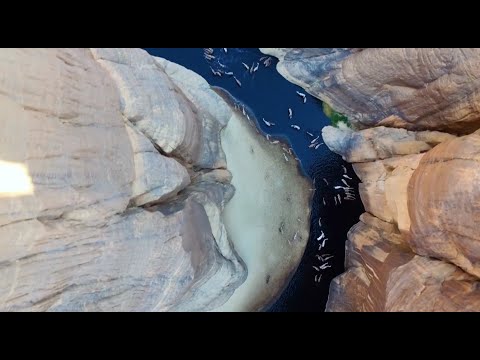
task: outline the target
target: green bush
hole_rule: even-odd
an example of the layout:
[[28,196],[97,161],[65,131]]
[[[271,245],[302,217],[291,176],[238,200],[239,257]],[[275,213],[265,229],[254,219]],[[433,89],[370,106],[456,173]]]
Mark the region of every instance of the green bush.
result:
[[344,123],[347,127],[350,127],[350,123],[347,117],[347,116],[344,115],[332,109],[330,105],[329,105],[325,102],[323,102],[323,111],[328,118],[330,119],[333,126],[338,127],[340,122]]

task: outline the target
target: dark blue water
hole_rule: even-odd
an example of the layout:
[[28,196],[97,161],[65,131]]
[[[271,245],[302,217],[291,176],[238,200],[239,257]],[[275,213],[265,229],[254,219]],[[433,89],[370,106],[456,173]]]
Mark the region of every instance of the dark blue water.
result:
[[[305,174],[315,180],[316,190],[313,201],[310,237],[304,256],[295,274],[279,298],[267,311],[324,311],[331,279],[344,271],[344,248],[347,232],[358,220],[359,216],[364,210],[358,194],[358,179],[350,165],[322,144],[317,150],[308,147],[313,139],[307,131],[316,137],[320,135],[319,143],[323,142],[320,130],[331,122],[322,112],[322,102],[308,94],[306,104],[296,91],[306,93],[299,87],[285,80],[276,70],[277,60],[273,58],[271,66],[265,67],[261,62],[257,72],[250,74],[241,63],[243,62],[250,66],[264,56],[257,48],[228,48],[227,53],[219,48],[214,48],[215,59],[207,61],[202,48],[144,48],[152,55],[165,58],[194,71],[202,76],[211,84],[225,89],[250,109],[259,121],[258,125],[263,132],[287,140],[300,160]],[[341,181],[344,170],[343,165],[347,170],[347,175],[354,180],[344,179],[354,188],[357,201],[343,201],[343,190],[334,190],[334,186],[345,186]],[[326,262],[332,267],[319,272],[312,267],[317,267],[323,263],[314,255],[332,254],[335,256]],[[217,76],[213,75],[210,67],[225,72],[232,71],[243,85],[238,86],[233,77],[227,75]],[[322,230],[328,239],[324,248],[318,251],[319,243],[316,239]],[[342,204],[336,206],[333,197],[342,193]],[[262,118],[277,125],[269,127],[262,122]],[[293,109],[293,119],[288,118],[288,108]],[[315,275],[322,274],[321,282],[315,282]],[[300,131],[291,128],[292,123],[301,127]],[[321,229],[318,221],[321,217]],[[322,204],[325,198],[326,205]]]

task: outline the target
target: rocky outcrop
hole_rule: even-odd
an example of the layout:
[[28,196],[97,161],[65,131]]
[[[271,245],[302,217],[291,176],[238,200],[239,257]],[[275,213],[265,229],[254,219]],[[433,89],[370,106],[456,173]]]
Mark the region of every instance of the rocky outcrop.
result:
[[0,128],[0,311],[33,311],[175,311],[210,310],[224,303],[246,278],[246,270],[230,244],[220,215],[234,191],[220,144],[220,131],[232,115],[230,108],[201,77],[184,68],[150,56],[140,49],[4,49],[0,56],[0,91],[0,107],[2,111]]
[[323,128],[323,141],[332,150],[351,163],[361,182],[359,190],[366,212],[349,232],[346,247],[346,272],[332,281],[326,311],[480,311],[480,225],[478,195],[480,168],[478,164],[480,148],[479,71],[480,53],[479,49],[261,49],[280,58],[278,69],[284,76],[348,117],[352,129]]
[[331,105],[335,110],[346,115],[355,128],[361,129],[380,125],[405,128],[411,130],[437,130],[467,135],[480,127],[479,107],[480,99],[480,49],[444,48],[426,48],[324,49],[296,48],[271,49],[263,48],[262,52],[279,57],[278,70],[288,80],[303,87],[306,91]]
[[456,266],[431,258],[415,255],[393,225],[388,224],[366,213],[361,216],[360,221],[349,232],[346,247],[346,262],[347,272],[333,280],[331,284],[327,311],[480,311],[480,288],[478,279],[462,271]]
[[[410,147],[412,154],[404,155],[389,151],[376,144],[394,143],[390,134],[400,129],[389,129],[375,128],[354,132],[326,127],[323,132],[325,143],[340,154],[361,161],[353,164],[353,168],[360,179],[359,192],[366,211],[360,222],[350,230],[346,247],[346,273],[332,281],[327,311],[480,311],[480,284],[477,264],[480,253],[478,234],[479,230],[478,205],[475,200],[480,172],[476,163],[480,147],[479,134],[457,137],[446,134],[435,134],[435,140],[427,143],[434,147],[425,153],[417,154],[417,147]],[[374,131],[385,136],[380,139],[372,136]],[[354,142],[344,141],[353,137],[361,140]],[[414,135],[418,138],[424,136],[421,132]]]
[[170,154],[195,167],[212,169],[226,166],[225,157],[220,145],[220,130],[226,125],[232,114],[227,104],[211,90],[209,85],[204,79],[188,69],[163,59],[151,57],[141,49],[92,49],[93,56],[107,71],[115,81],[120,91],[122,114],[131,122],[147,137],[160,147],[165,153]]
[[456,137],[453,135],[435,131],[423,131],[417,132],[385,127],[377,127],[358,132],[328,126],[322,129],[322,137],[327,141],[326,145],[333,151],[342,156],[344,160],[353,163],[373,161],[379,159],[384,159],[399,155],[406,155],[423,153],[431,149],[436,145],[444,141]]
[[411,222],[409,243],[414,251],[421,255],[438,258],[455,264],[467,272],[480,278],[480,134],[471,134],[442,144],[427,153],[422,159],[417,170],[413,174],[409,183],[408,196],[408,206]]

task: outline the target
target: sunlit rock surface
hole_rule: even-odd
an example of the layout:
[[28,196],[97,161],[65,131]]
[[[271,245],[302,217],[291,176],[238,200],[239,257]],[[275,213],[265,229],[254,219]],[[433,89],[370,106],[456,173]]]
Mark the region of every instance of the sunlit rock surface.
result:
[[225,205],[234,193],[220,142],[220,131],[232,115],[231,110],[200,76],[164,60],[156,60],[140,49],[5,49],[0,52],[0,103],[2,115],[0,122],[0,310],[7,311],[194,311],[211,310],[223,304],[246,278],[246,269],[230,244],[221,214]]

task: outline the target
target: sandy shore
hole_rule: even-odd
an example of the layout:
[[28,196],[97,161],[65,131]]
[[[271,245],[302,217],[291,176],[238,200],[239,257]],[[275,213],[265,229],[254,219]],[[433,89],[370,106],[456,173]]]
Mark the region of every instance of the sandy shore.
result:
[[[221,134],[222,147],[226,155],[228,169],[233,175],[232,183],[236,190],[235,195],[226,206],[223,215],[223,220],[230,240],[248,268],[248,277],[227,302],[215,311],[256,311],[264,309],[278,297],[297,267],[305,250],[309,235],[311,202],[312,194],[310,180],[303,176],[294,156],[286,154],[282,149],[282,144],[273,144],[260,134],[239,111],[236,111]],[[220,94],[228,100],[227,94]],[[288,161],[283,157],[287,155]]]

